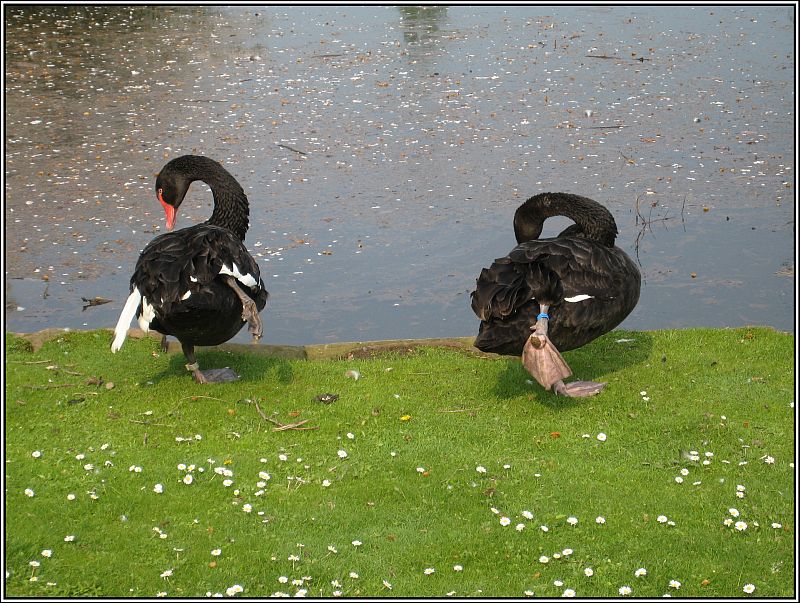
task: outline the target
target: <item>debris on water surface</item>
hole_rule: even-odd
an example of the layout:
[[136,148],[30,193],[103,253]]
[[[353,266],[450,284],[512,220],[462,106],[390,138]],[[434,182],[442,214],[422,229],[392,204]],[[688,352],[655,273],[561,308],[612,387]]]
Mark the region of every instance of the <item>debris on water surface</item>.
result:
[[[118,301],[130,294],[128,278],[140,251],[164,225],[152,188],[158,168],[181,152],[170,140],[182,139],[185,152],[210,155],[231,170],[247,191],[252,206],[251,249],[276,300],[292,294],[298,319],[275,325],[272,339],[286,343],[324,343],[358,332],[359,340],[426,337],[446,332],[467,334],[475,327],[468,304],[454,303],[475,277],[475,255],[448,253],[463,240],[480,247],[485,233],[507,231],[516,203],[568,172],[574,191],[609,204],[620,229],[619,245],[630,247],[636,235],[624,208],[641,189],[657,201],[637,247],[649,279],[658,281],[660,311],[633,315],[626,328],[669,326],[685,273],[654,265],[674,252],[704,265],[705,274],[725,273],[730,252],[707,253],[724,245],[747,252],[792,247],[792,121],[793,25],[776,6],[772,17],[744,18],[761,10],[745,7],[722,14],[690,10],[701,36],[685,36],[679,25],[690,9],[665,14],[656,7],[641,9],[612,45],[606,32],[621,25],[624,9],[576,11],[560,6],[547,20],[532,16],[529,7],[454,6],[425,11],[423,19],[405,6],[342,13],[331,7],[285,7],[273,20],[243,7],[182,12],[166,6],[106,12],[97,6],[66,14],[30,7],[12,7],[6,16],[7,241],[9,273],[10,329],[27,332],[51,326],[82,328],[115,324],[120,310],[110,303],[94,309],[90,318],[75,305],[75,287],[96,287],[96,293]],[[750,323],[765,315],[788,331],[794,320],[779,304],[792,285],[791,274],[781,274],[772,288],[751,288],[732,299],[717,281],[697,278],[720,303],[695,319],[718,325],[730,311]],[[182,208],[182,226],[207,220],[212,208],[208,191],[195,183]],[[289,37],[301,24],[305,35],[267,57],[251,41]],[[354,308],[317,329],[317,303]],[[719,230],[725,224],[757,229],[758,237],[734,237]],[[415,306],[384,304],[384,299],[409,298],[424,289]],[[693,234],[695,215],[707,216],[702,239]],[[226,124],[224,137],[210,138],[207,124]],[[150,58],[165,46],[178,53],[153,64]],[[683,212],[680,199],[688,189],[693,200]],[[500,190],[519,176],[530,183]],[[164,103],[152,104],[155,89],[162,91]]]
[[109,303],[113,301],[113,300],[96,296],[90,300],[84,297],[81,298],[85,305],[83,306],[82,311],[90,307],[97,306]]

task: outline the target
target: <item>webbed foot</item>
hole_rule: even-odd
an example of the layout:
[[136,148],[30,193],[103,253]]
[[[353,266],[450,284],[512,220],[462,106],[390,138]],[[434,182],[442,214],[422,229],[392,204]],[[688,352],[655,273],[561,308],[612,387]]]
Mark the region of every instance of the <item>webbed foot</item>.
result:
[[595,395],[601,392],[607,383],[605,382],[576,381],[565,384],[562,380],[554,384],[552,389],[555,394],[571,397],[587,397]]
[[522,361],[524,366],[533,377],[546,389],[551,389],[554,394],[570,397],[586,397],[595,395],[601,392],[606,384],[588,381],[576,381],[565,384],[563,379],[571,376],[572,372],[560,353],[547,336],[549,318],[547,314],[548,305],[540,304],[540,313],[530,335],[523,348]]
[[257,343],[262,336],[263,330],[263,325],[256,306],[255,303],[250,300],[248,304],[243,304],[243,310],[242,319],[248,322],[248,329],[251,333],[253,337],[253,343]]
[[209,369],[202,372],[204,378],[206,383],[220,383],[236,381],[240,379],[240,376],[234,371],[228,367],[218,369]]
[[523,349],[522,363],[525,368],[543,388],[549,389],[571,375],[571,371],[561,355],[546,335],[539,335],[534,333],[529,337]]
[[187,364],[186,367],[192,374],[195,381],[200,384],[213,383],[220,383],[236,381],[240,379],[239,375],[234,371],[228,367],[217,369],[208,369],[202,372],[196,362],[193,364]]
[[239,298],[242,304],[242,320],[246,321],[249,325],[248,330],[253,334],[253,343],[255,343],[262,337],[263,327],[255,302],[243,292],[233,277],[227,276],[226,281]]

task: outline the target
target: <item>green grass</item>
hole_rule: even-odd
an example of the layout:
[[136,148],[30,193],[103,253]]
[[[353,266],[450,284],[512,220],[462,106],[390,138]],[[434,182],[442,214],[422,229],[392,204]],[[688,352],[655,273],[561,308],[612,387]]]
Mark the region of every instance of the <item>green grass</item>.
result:
[[[488,359],[460,351],[431,348],[367,359],[308,361],[206,350],[197,355],[203,368],[231,365],[243,376],[239,383],[203,386],[192,383],[180,354],[156,354],[157,341],[129,339],[118,355],[109,354],[110,332],[66,333],[33,352],[26,340],[6,335],[6,596],[202,596],[240,585],[251,598],[306,588],[308,596],[445,596],[520,597],[529,589],[537,596],[559,596],[569,587],[580,597],[615,597],[624,584],[637,596],[737,597],[750,582],[758,598],[795,596],[793,336],[759,328],[742,329],[612,333],[565,356],[577,377],[610,382],[601,395],[581,400],[557,398],[534,385],[516,358]],[[318,429],[277,431],[256,410],[256,402],[269,419]],[[735,507],[746,531],[722,524]],[[194,464],[193,483],[185,485],[180,464]],[[325,391],[340,397],[328,406],[312,399]],[[228,488],[215,467],[234,472]],[[271,474],[265,486],[258,486],[260,470]],[[349,369],[361,372],[358,381],[344,375]]]

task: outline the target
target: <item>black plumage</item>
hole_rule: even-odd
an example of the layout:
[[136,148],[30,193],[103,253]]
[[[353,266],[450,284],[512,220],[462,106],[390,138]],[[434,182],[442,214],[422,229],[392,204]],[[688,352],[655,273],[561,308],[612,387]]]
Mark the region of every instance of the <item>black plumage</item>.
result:
[[247,322],[256,340],[263,333],[259,313],[266,305],[268,294],[261,279],[258,265],[244,245],[243,240],[249,226],[249,205],[245,193],[234,177],[217,162],[203,156],[183,156],[170,161],[160,172],[156,181],[157,196],[165,210],[169,230],[174,226],[175,215],[192,181],[200,180],[208,184],[213,193],[215,206],[211,217],[207,222],[160,235],[152,240],[141,253],[131,278],[131,295],[118,324],[112,350],[116,351],[122,344],[127,327],[134,313],[143,329],[151,329],[178,339],[189,362],[187,367],[199,382],[236,378],[234,374],[199,371],[194,354],[194,345],[219,345],[236,335]]
[[[553,345],[562,352],[582,346],[617,326],[635,307],[639,297],[640,275],[638,268],[624,251],[614,246],[617,230],[612,214],[599,203],[585,197],[564,193],[543,193],[527,200],[515,213],[514,228],[518,244],[507,256],[494,261],[491,267],[482,270],[471,297],[472,309],[481,320],[475,346],[484,351],[512,355],[520,355],[536,324],[541,307],[547,307],[548,321],[546,331]],[[552,216],[566,216],[575,222],[554,238],[539,239],[544,221]]]

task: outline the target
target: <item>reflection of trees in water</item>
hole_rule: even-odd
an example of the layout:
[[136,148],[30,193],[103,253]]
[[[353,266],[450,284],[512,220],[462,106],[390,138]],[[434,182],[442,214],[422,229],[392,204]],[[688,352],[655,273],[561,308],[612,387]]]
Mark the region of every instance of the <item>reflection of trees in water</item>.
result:
[[441,53],[441,43],[444,34],[441,29],[447,18],[447,7],[437,6],[397,6],[401,16],[401,27],[405,44],[405,52],[412,67],[417,66],[415,70],[422,74],[436,61],[436,57]]
[[[157,40],[164,35],[174,34],[172,27],[176,16],[185,17],[193,11],[192,7],[54,6],[18,6],[8,10],[6,21],[6,66],[10,84],[27,81],[30,85],[56,89],[63,94],[84,97],[95,87],[105,87],[106,91],[117,89],[128,83],[131,78],[131,70],[144,70],[158,65],[162,54],[171,54],[170,58],[178,58],[179,50],[172,44],[163,44],[164,49],[148,47],[146,42],[152,36]],[[203,19],[193,19],[199,35],[206,35],[212,31],[212,25],[202,26]]]
[[30,144],[77,144],[87,137],[97,140],[98,127],[108,133],[135,130],[140,115],[153,113],[163,97],[184,87],[210,57],[219,62],[241,53],[242,45],[231,42],[211,48],[212,35],[229,25],[230,20],[222,11],[207,7],[185,6],[120,6],[33,5],[9,7],[6,12],[5,62],[7,126],[17,136],[23,136]]
[[447,7],[437,6],[397,6],[401,14],[403,28],[404,40],[410,45],[418,45],[431,46],[436,44],[440,38],[440,22],[447,16]]
[[9,129],[16,136],[23,136],[32,143],[46,145],[76,145],[97,132],[99,113],[103,122],[115,131],[125,128],[127,123],[124,113],[130,102],[130,86],[147,86],[148,65],[159,62],[160,57],[146,49],[146,32],[159,26],[153,7],[53,6],[17,6],[8,10],[6,17],[6,116]]
[[[97,86],[103,86],[106,92],[122,89],[130,83],[142,84],[131,77],[134,70],[143,76],[165,70],[167,61],[182,66],[208,57],[209,40],[225,26],[230,27],[229,19],[223,12],[212,7],[182,6],[78,6],[33,5],[12,7],[7,9],[5,47],[7,84],[27,83],[31,87],[56,88],[63,94],[85,98]],[[241,49],[237,44],[229,43],[214,46],[214,57],[234,58]],[[263,45],[252,46],[248,40],[250,51],[263,49]]]

